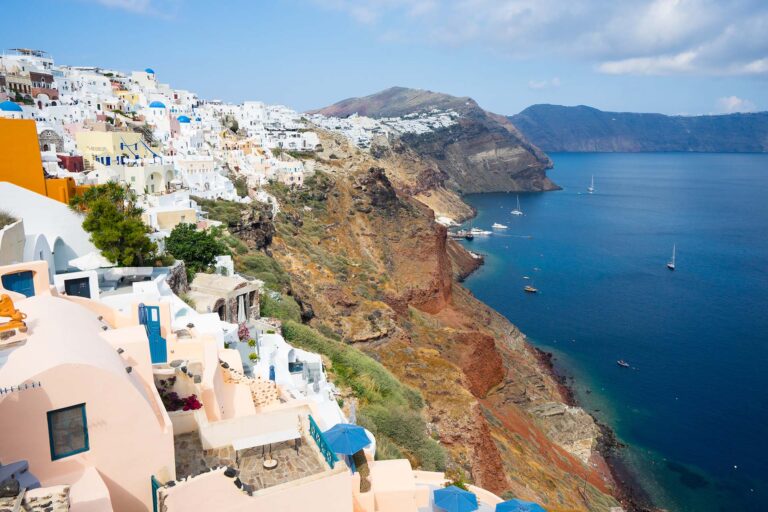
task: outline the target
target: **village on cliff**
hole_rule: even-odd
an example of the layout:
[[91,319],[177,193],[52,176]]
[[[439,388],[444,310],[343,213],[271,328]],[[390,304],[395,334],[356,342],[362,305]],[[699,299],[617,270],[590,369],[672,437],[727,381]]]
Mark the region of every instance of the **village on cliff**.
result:
[[[259,278],[236,271],[232,256],[221,252],[200,268],[162,254],[185,234],[195,251],[223,222],[209,218],[207,207],[219,201],[263,206],[260,214],[270,219],[280,211],[279,199],[268,191],[268,183],[299,190],[314,173],[311,161],[301,157],[321,149],[317,129],[338,132],[360,148],[367,148],[375,135],[421,133],[457,122],[451,111],[376,120],[360,116],[342,119],[298,113],[286,107],[249,102],[238,105],[200,99],[195,93],[162,84],[153,68],[127,73],[111,69],[58,65],[47,52],[19,48],[0,56],[0,433],[0,510],[121,511],[239,510],[361,512],[544,510],[517,500],[506,501],[479,487],[454,483],[442,473],[416,470],[407,459],[377,460],[375,435],[356,424],[354,400],[344,400],[328,376],[325,358],[287,343],[279,319],[263,316],[259,305],[273,294]],[[143,232],[160,255],[151,261],[99,249],[93,225],[109,230],[112,212],[130,208],[144,224]]]

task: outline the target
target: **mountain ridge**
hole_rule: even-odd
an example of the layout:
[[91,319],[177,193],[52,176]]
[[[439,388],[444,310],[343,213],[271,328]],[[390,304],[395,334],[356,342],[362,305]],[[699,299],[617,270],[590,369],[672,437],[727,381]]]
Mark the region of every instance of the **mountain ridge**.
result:
[[566,106],[547,104],[535,104],[517,114],[506,118],[529,140],[544,151],[555,152],[745,152],[768,152],[768,112],[723,114],[692,116],[671,116],[663,114],[603,111],[586,105]]

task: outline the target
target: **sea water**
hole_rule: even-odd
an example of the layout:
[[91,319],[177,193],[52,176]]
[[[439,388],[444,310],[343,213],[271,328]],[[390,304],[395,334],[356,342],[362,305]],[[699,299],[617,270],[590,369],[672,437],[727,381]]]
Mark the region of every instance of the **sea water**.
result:
[[[563,191],[519,195],[524,216],[512,216],[516,194],[481,194],[466,197],[479,212],[472,225],[489,230],[495,221],[509,227],[463,244],[486,256],[486,264],[465,282],[476,295],[515,323],[536,346],[555,354],[557,366],[569,375],[580,402],[615,431],[627,447],[622,456],[658,505],[677,511],[767,511],[768,501],[768,154],[552,154],[555,167],[548,173]],[[676,271],[667,270],[674,243],[677,248]],[[524,293],[524,285],[534,285],[540,293]],[[593,175],[596,192],[586,193]],[[628,369],[616,365],[621,358],[632,366]]]

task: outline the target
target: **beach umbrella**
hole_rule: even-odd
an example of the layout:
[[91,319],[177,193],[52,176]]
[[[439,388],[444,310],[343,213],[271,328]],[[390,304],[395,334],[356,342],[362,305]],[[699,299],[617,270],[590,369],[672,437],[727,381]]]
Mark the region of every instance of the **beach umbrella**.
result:
[[448,487],[435,490],[433,494],[434,504],[438,507],[448,512],[470,512],[478,509],[478,503],[476,495],[452,485]]
[[371,441],[366,434],[365,429],[359,426],[350,424],[340,423],[323,433],[323,434],[330,447],[335,453],[347,455],[352,455],[371,444]]
[[513,499],[496,505],[495,512],[546,512],[546,510],[541,506],[533,502],[529,502],[517,499]]

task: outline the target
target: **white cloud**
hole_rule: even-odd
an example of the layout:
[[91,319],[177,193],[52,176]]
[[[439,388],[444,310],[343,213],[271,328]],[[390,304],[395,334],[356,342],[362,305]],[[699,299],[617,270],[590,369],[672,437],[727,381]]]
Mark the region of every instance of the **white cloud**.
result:
[[560,86],[560,80],[557,76],[556,78],[541,80],[529,80],[528,85],[529,89],[536,90],[540,90],[550,88],[556,88]]
[[326,8],[346,13],[354,19],[399,36],[391,39],[406,42],[419,41],[437,45],[481,45],[509,55],[528,58],[556,55],[568,58],[580,58],[596,64],[598,69],[607,73],[670,74],[675,73],[722,74],[768,74],[768,1],[761,0],[430,0],[306,0]]
[[599,72],[609,74],[627,74],[660,75],[687,72],[694,70],[694,62],[697,56],[696,52],[691,51],[671,56],[664,56],[632,58],[615,61],[609,61],[601,63],[598,67]]
[[727,96],[719,99],[717,103],[720,113],[755,112],[757,109],[756,105],[751,101],[734,96]]

